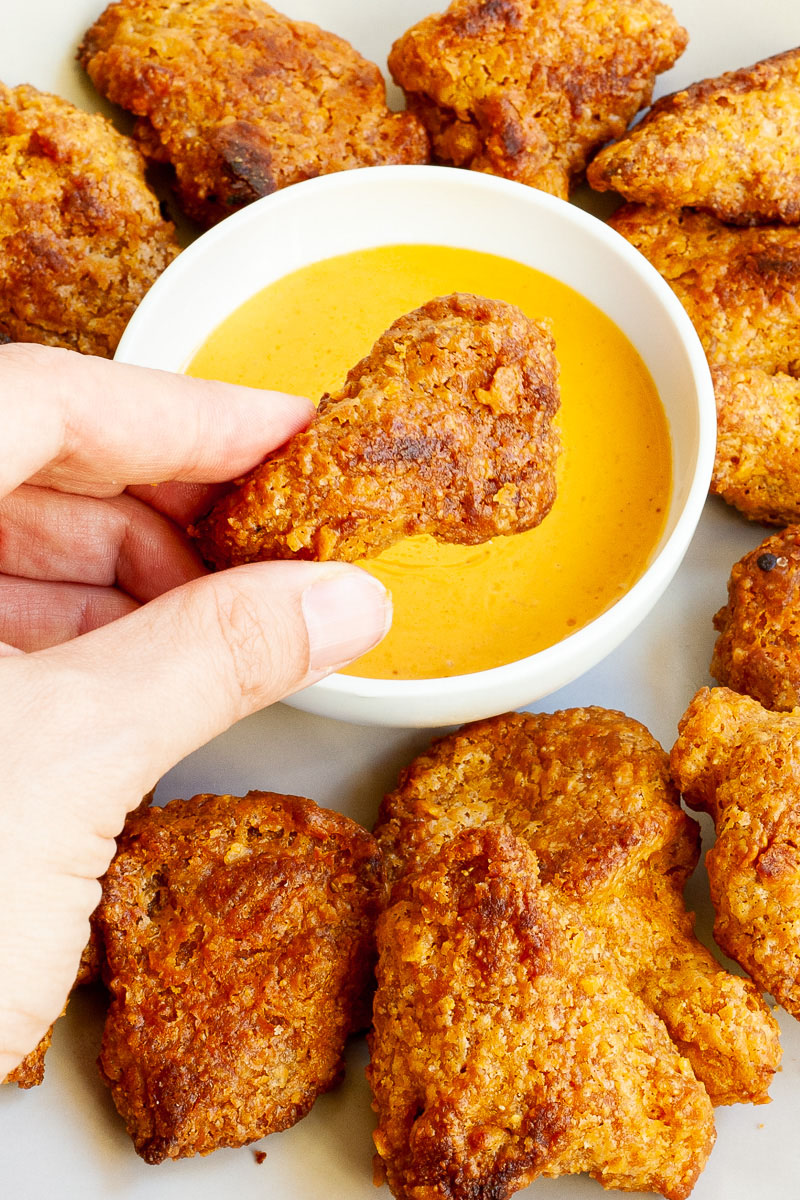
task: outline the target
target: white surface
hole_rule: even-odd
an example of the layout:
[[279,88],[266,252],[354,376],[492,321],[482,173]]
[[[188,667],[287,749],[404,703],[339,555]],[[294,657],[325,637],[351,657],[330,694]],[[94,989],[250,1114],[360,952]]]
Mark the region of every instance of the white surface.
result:
[[[354,1046],[345,1087],[319,1101],[310,1115],[292,1130],[265,1140],[266,1162],[257,1166],[251,1150],[220,1151],[208,1158],[150,1167],[136,1157],[93,1066],[99,1040],[102,1007],[92,992],[77,998],[57,1028],[44,1085],[27,1093],[0,1088],[0,1196],[24,1200],[213,1200],[233,1194],[241,1200],[368,1200],[389,1195],[372,1188],[369,1096],[363,1077],[364,1045]],[[705,683],[713,639],[711,615],[724,602],[726,580],[733,561],[760,541],[765,532],[715,502],[709,502],[682,568],[655,610],[623,646],[587,675],[538,706],[547,709],[592,703],[621,708],[646,723],[667,748],[674,740],[676,723],[696,688]],[[175,768],[158,789],[161,800],[202,790],[238,790],[253,786],[304,793],[370,824],[382,791],[391,786],[400,767],[429,741],[426,732],[356,728],[278,706],[246,721]],[[785,1066],[772,1085],[773,1104],[758,1108],[742,1106],[717,1111],[718,1140],[710,1162],[693,1193],[693,1200],[796,1200],[800,1195],[800,1144],[796,1124],[800,1093],[800,1026],[781,1012]],[[690,49],[658,87],[661,92],[800,43],[800,5],[794,0],[674,0],[673,9],[692,34]],[[72,49],[103,5],[97,0],[2,0],[3,33],[0,42],[0,77],[10,84],[27,80],[91,107],[99,107],[72,63]],[[428,0],[306,0],[294,0],[283,8],[340,32],[373,58],[382,59],[390,41],[429,9]],[[604,1194],[591,1179],[539,1180],[520,1196],[568,1200],[589,1200]],[[700,871],[690,890],[703,932],[710,924],[705,878]]]
[[186,249],[159,278],[131,320],[116,355],[124,361],[167,370],[182,370],[224,318],[266,285],[306,265],[337,254],[398,242],[444,244],[510,257],[553,276],[590,299],[621,327],[638,351],[657,385],[669,426],[673,459],[673,488],[662,537],[646,571],[619,601],[577,632],[535,655],[473,675],[402,681],[334,675],[295,695],[292,705],[319,715],[384,726],[433,727],[486,717],[533,702],[572,682],[614,650],[651,610],[676,572],[702,513],[713,465],[716,418],[710,374],[698,337],[671,289],[645,259],[602,221],[574,206],[537,190],[488,175],[434,166],[392,166],[343,172],[307,181],[258,201],[222,222]]

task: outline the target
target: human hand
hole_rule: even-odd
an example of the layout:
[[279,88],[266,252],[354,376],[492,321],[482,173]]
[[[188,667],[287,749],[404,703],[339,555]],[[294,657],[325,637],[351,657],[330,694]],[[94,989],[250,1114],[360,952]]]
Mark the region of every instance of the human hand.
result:
[[26,344],[0,347],[0,1004],[0,1081],[36,1044],[63,1007],[88,935],[88,922],[126,814],[168,768],[234,722],[342,666],[380,641],[390,622],[390,604],[382,585],[354,566],[300,562],[257,563],[209,576],[180,529],[209,505],[214,486],[248,470],[310,420],[312,406],[300,398],[193,380]]

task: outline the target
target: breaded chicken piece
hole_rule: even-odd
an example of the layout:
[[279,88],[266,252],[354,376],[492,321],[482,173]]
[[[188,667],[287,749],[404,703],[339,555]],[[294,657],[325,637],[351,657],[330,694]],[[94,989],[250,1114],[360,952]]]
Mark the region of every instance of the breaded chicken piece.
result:
[[373,838],[351,820],[300,798],[253,791],[243,798],[205,795],[138,812],[129,818],[105,880],[97,919],[105,951],[104,977],[112,996],[100,1053],[100,1068],[139,1154],[150,1164],[242,1144],[295,1124],[340,1077],[345,1038],[369,1018],[366,992],[373,964],[374,923],[385,898],[380,857]]
[[752,519],[783,524],[800,518],[800,427],[797,420],[800,383],[800,228],[783,226],[740,228],[725,225],[712,216],[698,212],[626,205],[611,217],[610,224],[644,254],[669,283],[688,312],[712,366],[718,413],[718,443],[711,489]]
[[592,152],[612,137],[619,137],[635,114],[650,101],[656,75],[672,66],[687,45],[687,32],[677,24],[668,5],[653,0],[525,0],[454,0],[444,13],[434,13],[408,30],[393,46],[388,60],[391,73],[405,93],[409,109],[420,116],[429,132],[435,157],[441,162],[504,176],[566,198],[571,184],[582,172]]
[[133,133],[148,158],[173,164],[178,199],[189,216],[207,227],[254,200],[300,180],[356,167],[428,161],[428,137],[416,116],[388,111],[384,81],[377,66],[361,57],[346,41],[309,23],[291,20],[260,0],[121,0],[110,5],[85,35],[78,57],[99,91],[138,117]]
[[11,341],[37,342],[111,358],[127,322],[147,290],[179,250],[172,224],[162,219],[158,202],[145,183],[143,159],[131,140],[118,133],[104,117],[81,111],[63,99],[26,86],[10,88],[0,82],[0,343]]
[[353,560],[374,555],[404,537],[427,532],[440,541],[468,545],[534,527],[548,514],[556,495],[555,464],[561,442],[551,422],[559,405],[558,370],[551,334],[512,305],[461,293],[430,302],[397,320],[348,375],[341,391],[323,396],[313,422],[224,497],[194,531],[204,559],[218,567],[260,559],[301,558]]
[[717,447],[710,490],[754,520],[769,524],[784,525],[800,519],[800,379],[783,371],[772,374],[758,367],[719,367],[712,368],[717,412]]
[[415,869],[461,829],[503,821],[536,851],[542,880],[580,907],[583,920],[597,930],[628,986],[661,1020],[716,1104],[766,1101],[769,1084],[780,1059],[777,1025],[754,986],[724,971],[693,933],[694,917],[683,907],[682,890],[699,857],[699,828],[681,809],[669,776],[667,756],[643,725],[618,712],[592,707],[548,714],[512,713],[471,724],[437,742],[402,773],[396,790],[384,798],[375,830],[392,881]]
[[723,687],[698,691],[679,725],[679,736],[671,755],[672,773],[688,804],[713,816],[717,841],[705,857],[716,916],[714,931],[718,944],[750,973],[760,988],[771,993],[792,1015],[800,1018],[800,711],[773,714],[754,700]]
[[698,207],[725,221],[743,224],[770,222],[800,223],[800,47],[758,62],[754,66],[702,81],[657,101],[641,122],[625,134],[621,140],[601,150],[587,169],[587,180],[598,191],[615,190],[629,200],[667,208]]
[[472,1200],[476,1197],[505,1198],[537,1177],[589,1172],[606,1187],[659,1192],[673,1200],[688,1197],[714,1142],[713,1114],[706,1091],[673,1044],[662,1023],[631,990],[583,913],[555,886],[538,881],[536,854],[506,826],[489,826],[460,833],[399,884],[378,927],[379,959],[369,1073],[378,1119],[374,1139],[390,1188],[398,1200]]
[[800,526],[790,526],[770,536],[733,566],[728,585],[728,602],[714,616],[714,626],[718,633],[709,672],[720,683],[739,693],[747,694],[769,709],[787,712],[800,705]]

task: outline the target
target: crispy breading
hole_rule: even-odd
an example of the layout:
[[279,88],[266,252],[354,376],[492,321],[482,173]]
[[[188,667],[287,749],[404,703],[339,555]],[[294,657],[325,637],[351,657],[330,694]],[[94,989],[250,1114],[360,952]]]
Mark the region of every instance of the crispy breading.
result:
[[621,140],[601,150],[586,170],[589,184],[598,191],[615,190],[629,200],[668,208],[695,207],[711,212],[723,221],[745,224],[769,221],[800,222],[800,47],[702,82],[658,100],[640,123],[626,133]]
[[768,524],[784,525],[800,518],[800,379],[784,372],[770,373],[758,367],[719,367],[712,368],[717,414],[717,446],[710,490],[753,519]]
[[720,683],[740,693],[747,694],[769,709],[787,712],[800,705],[800,526],[791,526],[772,535],[733,565],[728,585],[728,602],[714,615],[714,626],[718,633],[709,672]]
[[39,342],[111,358],[128,320],[150,286],[179,250],[172,225],[162,218],[158,203],[145,182],[143,159],[131,140],[116,131],[104,117],[83,112],[64,100],[27,86],[9,88],[0,82],[0,341]]
[[378,927],[379,958],[369,1074],[379,1121],[374,1138],[388,1182],[397,1200],[474,1200],[475,1196],[504,1198],[539,1177],[588,1171],[606,1187],[659,1192],[673,1200],[688,1197],[714,1143],[713,1115],[708,1096],[658,1019],[629,987],[582,911],[556,886],[539,883],[535,853],[506,826],[488,826],[461,832],[398,885]]
[[388,59],[391,73],[405,93],[409,109],[419,115],[429,131],[434,155],[441,162],[504,176],[566,198],[571,183],[581,174],[591,153],[610,138],[619,136],[638,110],[649,103],[656,75],[672,66],[687,44],[687,32],[677,23],[668,5],[653,0],[527,0],[454,0],[446,11],[426,17],[395,42]]
[[54,1026],[51,1025],[47,1032],[17,1067],[7,1074],[2,1083],[7,1084],[15,1084],[22,1089],[28,1089],[43,1084],[45,1072],[45,1057],[51,1043]]
[[681,810],[664,751],[641,724],[615,711],[591,707],[548,714],[512,713],[471,724],[437,742],[402,773],[396,790],[384,798],[375,830],[392,881],[417,868],[460,829],[502,821],[531,846],[538,857],[542,879],[580,907],[585,921],[598,931],[631,990],[660,1017],[715,1103],[763,1102],[780,1057],[776,1023],[754,986],[724,971],[693,933],[693,917],[683,906],[682,889],[699,856],[699,826]]
[[109,6],[86,34],[79,51],[80,61],[102,94],[138,116],[133,132],[146,156],[174,166],[176,193],[187,214],[207,226],[254,200],[297,181],[351,168],[392,163],[422,163],[430,157],[427,136],[416,116],[388,111],[384,81],[377,66],[363,58],[343,39],[312,24],[289,19],[260,0],[122,0]]
[[561,444],[551,421],[559,405],[558,370],[551,333],[512,305],[463,293],[430,301],[395,322],[360,363],[350,370],[341,391],[323,396],[313,422],[224,497],[194,531],[203,557],[218,567],[269,558],[355,559],[374,555],[403,537],[427,532],[442,542],[474,544],[534,527],[545,517],[555,499],[555,462]]
[[800,517],[800,433],[797,419],[800,383],[800,228],[783,226],[741,228],[725,225],[711,215],[686,209],[672,210],[627,204],[610,218],[610,224],[642,252],[670,284],[691,317],[712,368],[718,412],[718,441],[711,490],[754,520],[785,524]]
[[100,1056],[100,1068],[140,1156],[152,1163],[239,1145],[290,1126],[306,1114],[319,1094],[339,1081],[345,1037],[368,1020],[368,989],[373,963],[374,923],[384,900],[381,860],[373,838],[352,821],[301,798],[252,791],[244,798],[204,795],[135,813],[128,821],[104,882],[98,922],[105,953],[104,977],[112,996]]
[[716,829],[716,841],[705,857],[716,916],[714,930],[717,943],[747,970],[762,989],[769,992],[793,1015],[800,1018],[800,711],[774,714],[750,698],[723,687],[701,690],[696,694],[679,724],[679,735],[670,758],[674,777],[688,805],[712,815]]

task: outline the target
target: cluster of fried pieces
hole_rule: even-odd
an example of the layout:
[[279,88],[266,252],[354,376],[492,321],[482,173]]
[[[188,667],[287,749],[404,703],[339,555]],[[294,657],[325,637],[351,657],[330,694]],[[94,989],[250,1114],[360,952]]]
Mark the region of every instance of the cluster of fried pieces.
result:
[[[800,529],[777,533],[734,568],[711,671],[724,686],[694,696],[670,758],[636,720],[601,708],[492,717],[435,742],[383,801],[373,834],[308,800],[260,792],[143,806],[129,817],[107,876],[78,981],[101,975],[111,997],[99,1065],[139,1152],[149,1163],[243,1144],[295,1123],[340,1076],[346,1037],[369,1027],[378,1160],[394,1195],[411,1200],[505,1198],[537,1177],[588,1171],[606,1186],[688,1196],[714,1143],[713,1104],[763,1103],[781,1051],[765,992],[800,1017],[800,618]],[[713,488],[751,518],[781,524],[800,518],[800,340],[800,49],[660,100],[637,127],[624,131],[686,45],[686,34],[659,0],[457,0],[398,39],[388,62],[409,103],[407,113],[390,113],[380,72],[334,35],[284,17],[258,0],[119,0],[87,32],[78,56],[100,91],[136,115],[132,137],[31,87],[0,88],[0,340],[41,341],[108,355],[145,290],[179,248],[144,178],[144,160],[170,164],[181,207],[204,226],[271,190],[317,174],[377,163],[435,161],[497,173],[563,196],[580,176],[629,200],[611,222],[656,264],[688,309],[712,366],[721,428]],[[534,526],[553,505],[558,371],[550,330],[503,302],[454,294],[400,318],[321,406],[312,425],[232,491],[193,532],[212,566],[276,557],[360,559],[414,532],[467,543]],[[718,838],[707,858],[718,943],[751,978],[728,974],[694,936],[681,891],[699,856],[699,827],[680,807],[679,798],[714,817]],[[25,1087],[42,1081],[47,1038],[10,1078]]]
[[138,301],[179,249],[173,226],[163,218],[145,177],[145,164],[161,164],[186,215],[206,227],[253,200],[303,179],[360,166],[431,161],[495,173],[564,197],[585,176],[593,189],[618,191],[629,201],[610,222],[654,263],[677,293],[695,324],[713,371],[719,414],[719,443],[712,489],[754,519],[783,524],[800,519],[800,447],[797,430],[800,311],[800,48],[660,99],[639,124],[625,132],[635,115],[650,103],[656,76],[676,63],[689,38],[661,0],[459,0],[407,30],[393,45],[387,65],[406,97],[406,112],[390,112],[381,71],[339,37],[308,23],[290,20],[259,0],[117,0],[87,30],[77,57],[100,92],[136,118],[129,137],[108,122],[27,86],[0,89],[0,340],[38,341],[110,356]]
[[[537,1177],[588,1171],[606,1187],[659,1192],[672,1200],[688,1197],[714,1143],[713,1105],[763,1102],[780,1057],[777,1027],[762,990],[800,1017],[799,714],[771,714],[751,699],[722,688],[698,692],[684,718],[670,759],[642,725],[619,712],[591,707],[548,714],[513,713],[477,722],[439,740],[402,772],[397,788],[384,798],[373,833],[307,799],[263,792],[143,805],[129,817],[105,880],[81,979],[99,969],[110,996],[99,1066],[139,1153],[151,1163],[243,1144],[294,1124],[340,1078],[347,1035],[368,1026],[379,1167],[397,1198],[506,1197]],[[708,861],[720,945],[748,970],[751,980],[728,973],[696,938],[681,892],[700,855],[699,826],[681,809],[676,783],[691,806],[713,814],[718,836]],[[42,1080],[45,1042],[15,1076],[24,1087]]]

